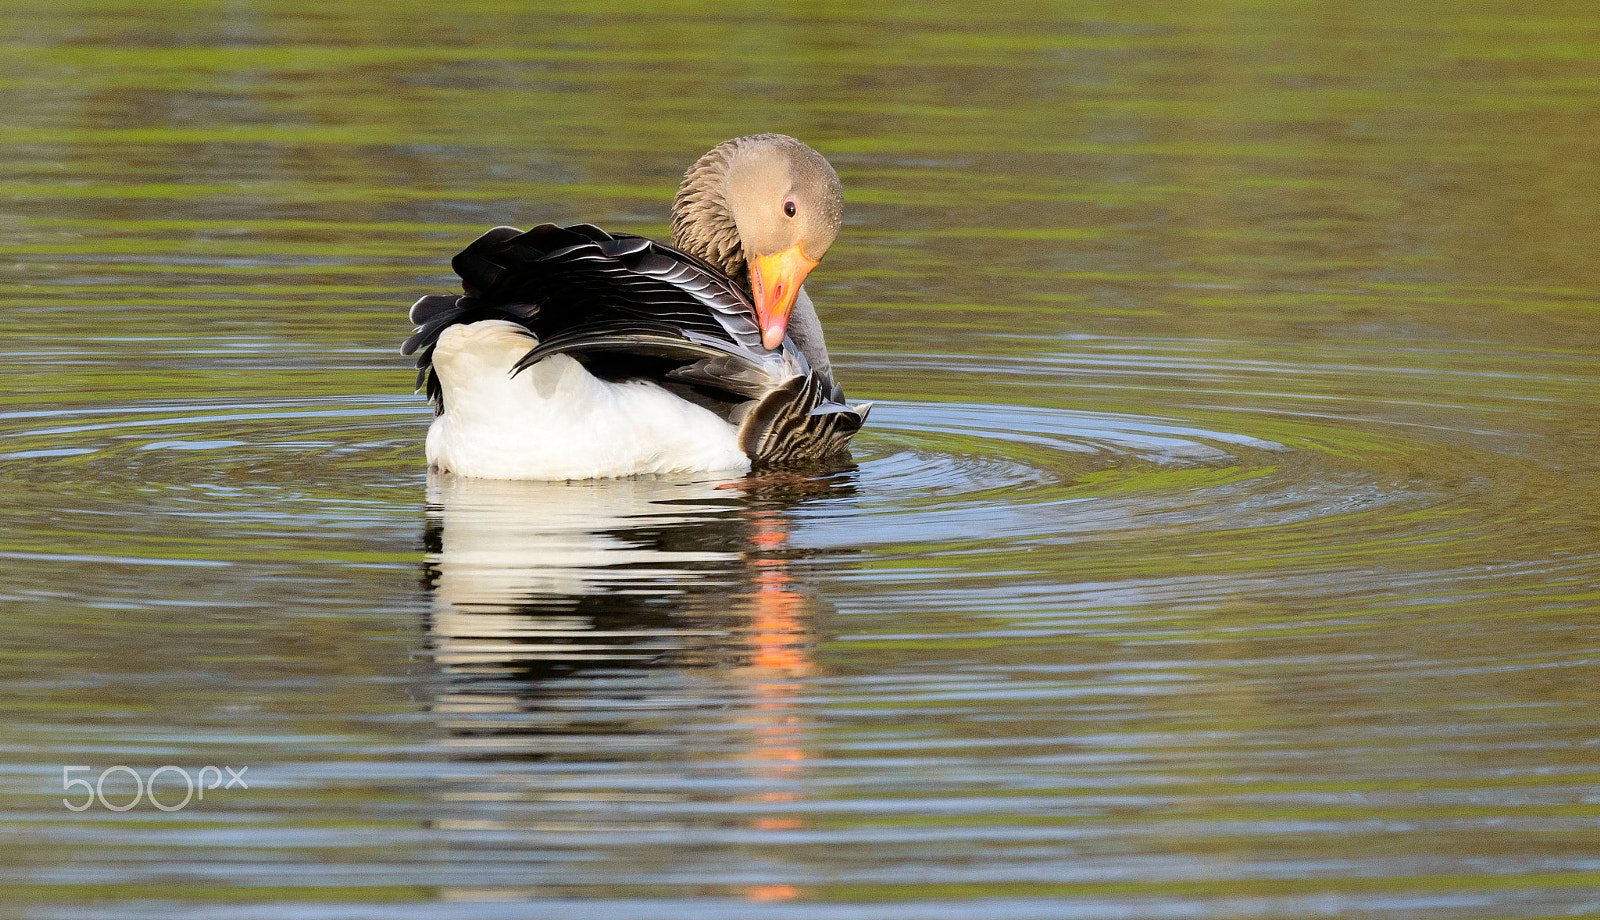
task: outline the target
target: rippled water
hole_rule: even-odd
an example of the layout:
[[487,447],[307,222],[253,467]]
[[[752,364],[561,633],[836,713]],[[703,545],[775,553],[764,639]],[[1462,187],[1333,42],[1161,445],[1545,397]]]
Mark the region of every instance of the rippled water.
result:
[[[502,917],[557,914],[602,918],[1536,917],[1600,914],[1600,188],[1599,17],[1590,4],[1138,3],[823,6],[804,13],[656,3],[605,15],[583,4],[509,12],[498,4],[20,2],[0,10],[0,268],[0,457],[3,602],[0,913],[22,917]],[[413,298],[452,287],[447,258],[486,226],[579,220],[660,236],[677,174],[710,143],[759,129],[794,132],[830,156],[847,187],[846,231],[811,283],[850,397],[878,401],[851,465],[819,475],[544,484],[429,477],[421,455],[429,415],[397,350]],[[204,765],[243,767],[248,788],[217,788],[180,808],[66,808],[63,767],[83,767],[114,806],[168,764],[152,788],[173,804]]]

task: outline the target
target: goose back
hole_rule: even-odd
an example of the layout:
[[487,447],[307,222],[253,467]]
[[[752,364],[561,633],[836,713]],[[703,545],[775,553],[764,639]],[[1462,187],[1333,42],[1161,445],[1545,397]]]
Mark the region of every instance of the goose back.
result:
[[870,405],[848,406],[828,367],[815,368],[791,339],[773,351],[764,350],[749,295],[720,269],[678,249],[638,236],[609,233],[586,223],[562,228],[549,223],[525,232],[508,226],[490,230],[455,257],[451,265],[462,280],[464,294],[424,296],[410,310],[416,329],[401,351],[417,355],[418,384],[442,411],[444,395],[431,362],[440,334],[455,324],[504,319],[528,329],[534,343],[511,372],[518,373],[550,355],[569,354],[598,378],[649,380],[713,412],[738,429],[739,444],[756,467],[820,460],[843,452],[866,418]]

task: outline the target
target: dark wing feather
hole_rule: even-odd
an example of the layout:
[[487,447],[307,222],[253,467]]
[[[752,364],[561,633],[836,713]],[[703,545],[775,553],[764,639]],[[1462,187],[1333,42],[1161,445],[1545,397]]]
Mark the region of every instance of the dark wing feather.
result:
[[777,351],[765,351],[749,297],[721,271],[671,247],[636,236],[609,233],[587,224],[564,227],[546,224],[525,232],[505,226],[490,230],[455,257],[451,264],[463,281],[464,295],[426,295],[412,307],[411,318],[417,329],[401,348],[404,354],[418,353],[419,383],[442,410],[442,391],[432,372],[431,357],[439,337],[449,326],[491,319],[511,320],[527,328],[538,342],[515,366],[515,373],[553,354],[571,354],[602,375],[651,378],[722,414],[740,427],[741,445],[756,463],[771,464],[819,458],[842,452],[867,413],[844,405],[842,390],[826,375],[812,372],[802,353],[787,342]]

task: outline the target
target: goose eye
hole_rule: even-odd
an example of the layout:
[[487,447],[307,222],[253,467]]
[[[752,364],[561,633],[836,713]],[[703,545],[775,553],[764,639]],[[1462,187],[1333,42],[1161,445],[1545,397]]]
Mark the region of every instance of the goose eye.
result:
[[784,213],[788,217],[793,218],[796,213],[796,205],[793,199],[786,199],[783,206]]

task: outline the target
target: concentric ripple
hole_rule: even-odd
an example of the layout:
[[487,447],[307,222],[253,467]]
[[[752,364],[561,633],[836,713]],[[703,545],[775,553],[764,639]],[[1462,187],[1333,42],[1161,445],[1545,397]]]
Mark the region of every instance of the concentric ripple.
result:
[[[1280,522],[1362,502],[1353,485],[1340,493],[1330,484],[1353,468],[1332,452],[1312,454],[1248,434],[1211,430],[1160,418],[989,404],[890,402],[880,405],[857,445],[854,470],[840,475],[852,485],[852,498],[801,502],[793,512],[809,524],[800,539],[815,547],[967,538],[1018,541],[1112,527],[1197,524],[1214,518],[1202,509],[1223,506],[1233,527],[1248,513]],[[316,505],[318,517],[341,495],[415,489],[423,473],[419,446],[428,411],[413,396],[265,401],[261,402],[161,402],[49,412],[0,414],[0,445],[17,474],[55,489],[137,493],[151,505],[250,516],[249,507]],[[635,487],[619,483],[588,488],[625,492]],[[725,488],[740,489],[739,481],[712,477]]]
[[[1111,412],[958,402],[884,401],[857,442],[854,468],[823,480],[850,489],[847,497],[822,487],[787,510],[795,519],[794,545],[818,549],[955,541],[1010,543],[1078,539],[1087,534],[1188,528],[1195,533],[1290,525],[1354,514],[1394,516],[1417,507],[1429,484],[1406,473],[1435,447],[1391,433],[1348,432],[1317,418],[1275,419],[1270,431],[1294,430],[1293,444],[1252,433],[1253,412],[1222,416],[1238,430],[1203,427],[1185,419]],[[428,412],[414,396],[259,401],[167,401],[0,415],[0,449],[17,474],[58,489],[137,493],[153,505],[203,514],[254,516],[249,507],[299,508],[313,519],[391,489],[412,491],[421,480],[420,442]],[[748,482],[711,477],[724,490],[759,492],[765,477],[757,475]],[[626,482],[585,488],[632,492]],[[638,506],[637,515],[649,519],[655,497]],[[1441,484],[1456,477],[1440,469]]]

